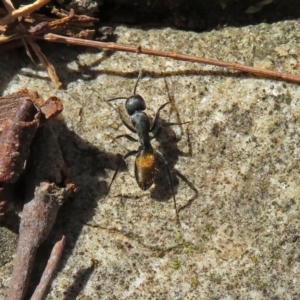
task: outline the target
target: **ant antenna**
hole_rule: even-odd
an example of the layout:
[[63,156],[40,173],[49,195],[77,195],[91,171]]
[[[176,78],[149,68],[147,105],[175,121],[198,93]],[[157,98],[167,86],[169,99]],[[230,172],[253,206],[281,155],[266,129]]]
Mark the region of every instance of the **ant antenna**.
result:
[[125,100],[128,98],[122,97],[115,97],[117,98],[113,98],[105,100],[103,101],[108,102],[109,102],[117,100]]
[[[134,91],[133,95],[136,95],[136,91],[138,83],[140,80],[142,76],[142,71],[140,68],[139,74],[134,87]],[[126,100],[129,98],[123,97],[115,97],[117,98],[113,98],[105,100],[103,101],[108,102],[109,102],[117,100]]]
[[138,47],[136,51],[137,58],[136,58],[137,60],[136,61],[137,69],[139,70],[139,74],[134,87],[134,91],[133,95],[136,95],[136,91],[138,83],[142,76],[142,69],[141,69],[138,56],[140,50],[139,48],[141,47]]
[[[133,95],[136,95],[136,92],[137,86],[142,76],[142,69],[140,67],[138,57],[137,60],[137,67],[139,70],[139,71],[138,77],[135,84],[134,89]],[[117,100],[126,100],[129,98],[123,97],[115,97],[117,98],[113,98],[105,100],[105,102],[109,102]],[[138,56],[138,49],[136,53]]]
[[136,91],[138,83],[140,80],[142,76],[142,71],[140,68],[139,73],[139,74],[134,87],[134,93],[132,94],[136,95]]

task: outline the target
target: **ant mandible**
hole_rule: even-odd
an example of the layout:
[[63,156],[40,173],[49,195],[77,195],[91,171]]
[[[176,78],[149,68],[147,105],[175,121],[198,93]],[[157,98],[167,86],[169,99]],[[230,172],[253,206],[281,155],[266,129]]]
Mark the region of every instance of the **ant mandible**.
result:
[[[179,222],[179,216],[176,204],[175,195],[169,167],[167,162],[163,155],[153,149],[150,141],[157,136],[162,126],[158,127],[159,114],[162,109],[172,102],[168,102],[160,106],[156,113],[153,123],[151,124],[148,116],[144,111],[146,108],[145,100],[140,95],[136,94],[136,89],[142,73],[140,72],[136,82],[133,95],[128,98],[124,97],[118,97],[105,100],[105,102],[109,102],[117,100],[126,100],[125,105],[126,110],[131,119],[131,125],[127,122],[120,112],[120,116],[123,123],[129,130],[138,135],[138,140],[129,135],[120,135],[116,138],[125,137],[131,141],[139,142],[140,144],[138,150],[134,150],[127,153],[123,158],[121,162],[118,166],[113,176],[110,184],[108,188],[108,194],[121,166],[125,159],[136,154],[135,165],[135,177],[137,183],[142,190],[148,190],[154,182],[157,171],[156,167],[158,159],[166,166],[172,193],[173,199],[177,222]],[[184,123],[170,123],[166,125],[180,125]],[[149,134],[151,132],[155,132],[151,138]]]

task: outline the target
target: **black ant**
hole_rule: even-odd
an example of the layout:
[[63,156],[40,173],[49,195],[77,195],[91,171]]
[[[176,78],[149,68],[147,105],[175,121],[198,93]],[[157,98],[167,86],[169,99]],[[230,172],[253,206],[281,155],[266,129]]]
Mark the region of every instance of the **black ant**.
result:
[[[117,100],[126,99],[125,108],[131,119],[131,125],[127,122],[120,112],[120,116],[123,123],[129,130],[138,135],[138,140],[126,134],[117,136],[117,138],[124,137],[132,141],[139,142],[140,144],[138,150],[134,150],[127,153],[117,168],[115,172],[108,188],[108,192],[117,175],[120,168],[125,159],[132,155],[136,155],[135,164],[135,176],[137,183],[142,190],[148,190],[154,182],[157,171],[156,164],[159,159],[165,166],[167,170],[173,198],[177,221],[179,222],[179,216],[176,204],[174,190],[169,167],[167,162],[163,155],[153,149],[150,141],[157,136],[162,127],[158,125],[159,114],[162,109],[172,102],[168,102],[160,106],[156,113],[153,123],[151,124],[148,116],[144,111],[146,108],[145,100],[141,96],[136,94],[137,85],[141,77],[141,72],[140,72],[135,85],[133,95],[128,98],[124,97],[118,97],[106,100],[104,101],[109,102]],[[166,125],[180,125],[185,123],[169,123]],[[151,138],[149,134],[151,132],[155,132]]]

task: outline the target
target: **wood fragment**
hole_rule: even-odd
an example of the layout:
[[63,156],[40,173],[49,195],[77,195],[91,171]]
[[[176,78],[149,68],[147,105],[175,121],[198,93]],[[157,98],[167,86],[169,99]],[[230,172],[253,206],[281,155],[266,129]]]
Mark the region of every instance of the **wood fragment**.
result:
[[22,38],[25,35],[17,33],[15,34],[14,34],[7,36],[0,36],[0,43],[5,43],[9,42],[13,40]]
[[13,3],[12,4],[11,0],[3,0],[3,3],[8,13],[10,13],[15,10]]
[[[29,49],[28,45],[30,45],[42,64],[46,69],[52,81],[53,81],[57,88],[61,87],[62,84],[59,80],[54,67],[47,58],[42,52],[39,46],[32,40],[32,36],[29,34],[31,30],[26,28],[26,23],[20,20],[19,24],[15,28],[17,32],[6,37],[6,36],[0,38],[0,43],[8,42],[14,39],[20,38],[23,42],[26,49],[27,54],[34,63],[34,60]],[[38,0],[32,4],[27,5],[16,10],[10,0],[3,0],[5,5],[8,12],[8,15],[1,19],[0,20],[0,25],[5,25],[12,23],[17,17],[23,17],[33,12],[43,6],[49,2],[49,0]],[[68,17],[61,20],[57,20],[49,23],[52,24],[53,22],[53,27],[56,28],[65,24],[69,21],[74,17],[74,11],[71,11]],[[32,35],[41,31],[48,26],[48,23],[42,22],[42,25],[38,24],[39,26],[33,28]],[[2,30],[4,27],[2,26]]]
[[52,96],[43,103],[40,107],[41,110],[46,120],[56,117],[58,114],[62,112],[63,108],[62,101],[58,98],[54,96]]
[[[20,39],[25,47],[28,56],[34,63],[34,59],[30,50],[29,45],[47,71],[49,76],[56,86],[58,88],[62,86],[54,67],[43,53],[38,45],[34,41],[34,36],[42,33],[51,31],[62,34],[87,38],[92,38],[94,34],[94,30],[85,30],[81,27],[93,26],[93,23],[98,22],[98,19],[87,16],[77,16],[72,8],[69,13],[65,11],[61,12],[62,19],[55,19],[40,15],[33,12],[48,3],[50,0],[37,0],[33,3],[22,7],[18,9],[15,9],[13,3],[9,0],[2,0],[8,13],[5,17],[0,19],[0,44],[10,42],[16,39]],[[7,25],[15,21],[17,17],[20,21],[8,26]],[[4,51],[10,47],[2,47],[0,51]],[[11,46],[16,45],[17,47],[21,43],[11,43]],[[0,16],[4,11],[0,9]],[[56,9],[55,14],[60,13]]]
[[51,97],[45,102],[34,94],[26,89],[20,91],[0,98],[0,153],[0,182],[14,183],[19,177],[24,168],[24,164],[29,154],[29,148],[39,126],[41,118],[48,119],[55,116],[61,112],[63,108],[61,100],[56,97]]

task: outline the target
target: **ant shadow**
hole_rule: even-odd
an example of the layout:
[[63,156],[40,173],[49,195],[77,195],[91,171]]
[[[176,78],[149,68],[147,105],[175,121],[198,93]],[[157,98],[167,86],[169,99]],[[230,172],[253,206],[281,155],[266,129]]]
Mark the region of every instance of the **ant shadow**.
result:
[[[178,207],[178,211],[180,211],[188,206],[196,199],[198,195],[198,191],[194,185],[190,182],[186,176],[181,173],[175,168],[180,156],[184,156],[187,157],[191,156],[191,150],[186,153],[182,151],[178,148],[178,143],[182,137],[177,137],[175,131],[169,126],[167,122],[161,119],[160,123],[163,128],[160,133],[156,139],[158,144],[157,151],[161,153],[166,160],[167,160],[171,175],[171,179],[175,196],[181,192],[178,190],[179,184],[179,178],[183,181],[193,190],[194,194],[192,198],[188,200],[190,204]],[[166,167],[159,161],[158,172],[155,178],[154,183],[155,183],[154,188],[150,191],[152,200],[153,198],[155,201],[164,202],[168,201],[172,196],[172,191],[171,186],[169,182]]]
[[[194,194],[185,204],[178,207],[178,212],[190,206],[198,196],[198,190],[190,180],[175,168],[180,156],[188,157],[192,157],[192,145],[190,141],[189,128],[191,122],[182,122],[179,112],[176,106],[174,95],[170,93],[169,85],[164,77],[164,79],[169,100],[171,106],[170,113],[175,112],[176,120],[176,124],[170,126],[168,121],[167,122],[160,118],[160,125],[162,129],[156,139],[158,143],[158,151],[164,156],[168,163],[168,166],[171,172],[171,178],[175,194],[181,193],[178,189],[179,185],[179,178],[192,190]],[[155,186],[153,190],[151,190],[151,198],[157,201],[162,202],[168,201],[172,195],[171,185],[166,181],[167,177],[166,168],[161,164],[159,167],[159,171],[155,179]],[[184,137],[188,146],[188,152],[181,151],[178,147],[178,142]],[[177,136],[172,126],[179,126],[180,130],[180,137]]]

